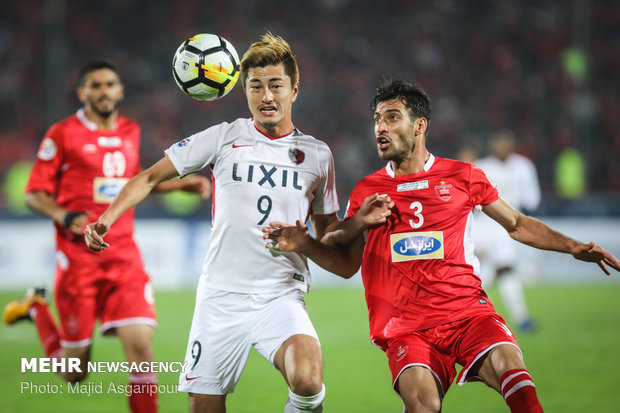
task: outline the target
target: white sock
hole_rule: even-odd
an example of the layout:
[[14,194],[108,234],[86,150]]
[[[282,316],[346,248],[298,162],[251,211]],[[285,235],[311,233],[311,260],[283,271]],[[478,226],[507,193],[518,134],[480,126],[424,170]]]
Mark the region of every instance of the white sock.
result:
[[523,291],[522,284],[517,275],[513,272],[507,272],[498,277],[498,289],[507,310],[515,323],[520,324],[529,319],[529,313],[526,304]]
[[322,403],[325,397],[325,388],[324,383],[320,392],[312,396],[300,396],[294,393],[289,388],[289,398],[284,409],[284,413],[302,413],[306,412],[311,413],[319,413],[323,411],[323,407]]

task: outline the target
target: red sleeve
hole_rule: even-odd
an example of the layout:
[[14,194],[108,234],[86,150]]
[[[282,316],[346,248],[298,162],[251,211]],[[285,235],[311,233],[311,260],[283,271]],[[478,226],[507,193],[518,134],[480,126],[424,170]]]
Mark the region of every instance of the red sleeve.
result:
[[57,189],[59,172],[64,162],[64,145],[62,129],[58,124],[54,124],[47,132],[40,145],[25,191],[26,193],[38,190],[43,190],[50,194],[54,195]]
[[498,192],[496,188],[496,184],[489,179],[485,172],[481,169],[472,165],[470,180],[470,193],[474,205],[481,205],[483,206],[495,201],[499,198]]
[[362,203],[365,198],[362,193],[361,187],[361,181],[355,187],[350,195],[347,206],[345,214],[345,219],[352,218],[350,217],[354,216],[361,206]]
[[[132,136],[135,136],[137,149],[139,157],[139,150],[139,149],[141,145],[141,129],[138,123],[134,121],[130,120],[131,126],[133,131]],[[133,171],[132,172],[130,176],[132,177],[138,174],[142,169],[141,161],[140,156],[137,161],[135,165],[135,170]]]

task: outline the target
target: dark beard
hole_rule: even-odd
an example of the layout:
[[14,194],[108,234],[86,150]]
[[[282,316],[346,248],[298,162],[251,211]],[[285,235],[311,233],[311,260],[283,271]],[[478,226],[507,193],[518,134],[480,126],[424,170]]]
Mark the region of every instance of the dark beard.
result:
[[115,102],[112,109],[108,111],[103,111],[98,108],[97,105],[93,104],[90,105],[93,112],[97,114],[99,116],[105,119],[106,119],[113,115],[117,110],[120,103],[120,101],[116,101],[118,102]]
[[92,110],[99,116],[105,119],[109,118],[114,112],[116,110],[102,112],[104,111],[99,111],[98,109],[93,107]]

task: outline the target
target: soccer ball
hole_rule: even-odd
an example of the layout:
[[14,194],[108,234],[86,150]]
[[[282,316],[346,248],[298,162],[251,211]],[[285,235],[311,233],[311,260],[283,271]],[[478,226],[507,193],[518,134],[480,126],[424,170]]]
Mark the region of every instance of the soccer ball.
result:
[[238,55],[232,44],[222,37],[214,34],[197,34],[182,43],[175,53],[172,64],[172,70],[175,81],[182,91],[194,99],[210,101],[223,97],[232,90],[238,79],[240,67]]

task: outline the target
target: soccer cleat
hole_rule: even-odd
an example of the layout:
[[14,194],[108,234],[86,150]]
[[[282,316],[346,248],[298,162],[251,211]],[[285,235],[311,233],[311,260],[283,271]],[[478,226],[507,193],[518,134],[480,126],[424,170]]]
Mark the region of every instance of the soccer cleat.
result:
[[29,313],[32,306],[36,303],[44,305],[47,305],[47,293],[45,288],[30,288],[22,299],[12,301],[5,306],[3,314],[3,321],[7,324],[13,324],[21,320],[31,319]]
[[521,332],[527,334],[532,334],[536,332],[537,330],[537,325],[536,323],[533,319],[529,318],[524,321],[520,323],[519,323],[518,327]]

